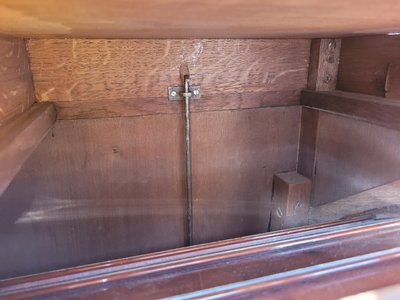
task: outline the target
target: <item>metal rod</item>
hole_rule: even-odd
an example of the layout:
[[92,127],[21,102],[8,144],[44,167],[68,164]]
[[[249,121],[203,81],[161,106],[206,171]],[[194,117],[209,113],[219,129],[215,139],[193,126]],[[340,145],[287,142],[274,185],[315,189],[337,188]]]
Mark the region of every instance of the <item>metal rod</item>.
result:
[[185,98],[185,134],[186,156],[186,175],[187,182],[186,180],[187,186],[187,205],[188,239],[188,246],[193,245],[193,232],[192,209],[192,185],[191,162],[191,150],[190,127],[190,100],[191,94],[189,90],[189,82],[190,80],[188,75],[184,75],[184,86],[185,90],[183,94]]

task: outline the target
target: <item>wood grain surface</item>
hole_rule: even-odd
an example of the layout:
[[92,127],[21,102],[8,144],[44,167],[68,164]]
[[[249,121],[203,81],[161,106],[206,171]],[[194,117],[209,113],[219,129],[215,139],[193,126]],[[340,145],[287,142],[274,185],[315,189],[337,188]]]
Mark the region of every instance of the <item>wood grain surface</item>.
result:
[[342,44],[337,84],[337,89],[345,91],[381,96],[385,97],[385,85],[389,64],[400,62],[400,36],[394,36],[382,35],[380,36],[352,37],[342,39]]
[[32,81],[32,75],[30,71],[29,61],[24,39],[0,37],[0,126],[13,117],[25,111],[33,104],[35,100]]
[[317,144],[316,171],[313,183],[313,189],[312,205],[316,206],[340,199],[396,180],[400,178],[400,158],[399,154],[400,140],[400,132],[364,122],[327,113],[320,112],[320,120]]
[[296,164],[299,134],[300,114],[300,106],[296,107],[253,109],[229,112],[194,113],[192,117],[192,144],[194,239],[195,243],[201,243],[268,231],[271,204],[273,175],[279,172],[296,170]]
[[54,127],[23,167],[10,186],[0,199],[0,242],[2,246],[0,250],[1,278],[39,272],[127,256],[184,246],[185,183],[183,137],[181,119],[175,115],[147,117],[68,121],[58,121]]
[[53,125],[56,119],[56,112],[52,103],[42,103],[40,104],[35,104],[27,111],[13,118],[10,122],[0,127],[0,196],[1,196],[25,162],[44,138],[49,130]]
[[74,118],[107,117],[180,112],[182,107],[179,103],[167,101],[167,87],[182,85],[179,74],[180,64],[187,63],[191,74],[191,84],[201,85],[202,99],[192,103],[192,111],[233,109],[298,104],[301,89],[306,88],[310,41],[301,39],[295,40],[75,40],[60,40],[30,40],[28,44],[37,99],[41,101],[56,101],[60,118]]
[[374,216],[378,218],[398,218],[400,215],[400,180],[396,180],[396,181],[364,191],[360,193],[347,197],[319,206],[311,208],[309,212],[309,224],[315,224],[334,221],[345,218],[351,218],[359,216]]
[[386,33],[400,30],[399,17],[400,3],[396,0],[377,1],[373,0],[338,0],[330,2],[315,0],[250,0],[246,1],[232,0],[208,0],[185,2],[178,0],[155,0],[151,1],[135,0],[115,0],[111,2],[106,0],[72,0],[68,1],[36,0],[1,0],[0,5],[0,33],[28,37],[39,37],[126,38],[261,38],[297,36],[329,37],[346,34]]

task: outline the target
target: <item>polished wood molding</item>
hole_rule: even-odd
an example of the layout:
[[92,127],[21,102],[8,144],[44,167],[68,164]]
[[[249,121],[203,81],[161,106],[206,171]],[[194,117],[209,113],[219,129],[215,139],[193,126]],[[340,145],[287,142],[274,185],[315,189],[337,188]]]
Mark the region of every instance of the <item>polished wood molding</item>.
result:
[[4,192],[14,177],[21,168],[23,164],[35,149],[56,120],[56,112],[53,103],[44,103],[42,104],[35,104],[27,111],[12,119],[0,128],[0,195]]

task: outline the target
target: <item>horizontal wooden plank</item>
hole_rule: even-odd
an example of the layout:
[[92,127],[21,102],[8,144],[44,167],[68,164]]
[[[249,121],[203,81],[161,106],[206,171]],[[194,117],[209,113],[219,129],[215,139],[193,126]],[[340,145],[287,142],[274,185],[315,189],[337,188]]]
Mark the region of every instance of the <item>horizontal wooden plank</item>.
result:
[[42,104],[36,104],[27,111],[9,122],[0,128],[0,162],[1,166],[0,171],[0,196],[4,192],[14,177],[19,171],[23,164],[39,144],[55,121],[56,117],[56,113],[54,107],[51,103],[44,103]]
[[342,39],[342,43],[340,60],[337,83],[337,89],[345,91],[380,96],[385,96],[385,85],[389,64],[399,62],[400,58],[400,36],[396,35],[389,36],[387,35],[380,36],[351,37]]
[[[101,118],[118,117],[139,116],[159,114],[175,114],[184,112],[184,102],[173,102],[167,101],[165,97],[147,98],[125,99],[105,101],[60,101],[54,102],[58,113],[58,119],[84,119]],[[201,100],[197,101],[192,101],[190,110],[193,112],[210,111],[233,110],[251,108],[271,107],[299,105],[300,91],[292,91],[269,92],[260,92],[237,94],[202,96]]]
[[348,34],[384,33],[400,30],[397,13],[400,9],[398,0],[375,1],[377,0],[339,0],[328,2],[317,0],[253,0],[249,1],[225,0],[206,0],[191,2],[183,2],[179,0],[115,0],[111,2],[106,0],[73,0],[67,1],[35,0],[2,0],[0,8],[0,33],[28,37],[47,37],[116,38],[257,38],[268,38],[280,36],[334,36]]
[[32,81],[32,75],[30,71],[29,61],[24,39],[0,37],[0,126],[8,120],[25,111],[33,104],[35,100]]
[[[79,40],[30,40],[28,44],[37,100],[59,102],[60,114],[61,118],[101,116],[133,115],[176,112],[180,111],[179,103],[168,101],[167,87],[182,85],[179,72],[180,64],[187,63],[191,74],[191,84],[201,85],[202,99],[193,103],[193,110],[218,110],[283,105],[299,103],[300,91],[306,87],[310,40],[299,39],[295,40]],[[67,101],[80,103],[62,103]]]
[[396,217],[400,217],[400,179],[391,183],[380,186],[351,196],[337,200],[333,202],[311,208],[309,212],[309,224],[313,224],[334,221],[345,218],[350,218],[358,216],[376,216],[380,218]]
[[354,93],[338,91],[328,92],[319,92],[308,90],[303,90],[301,98],[301,104],[308,107],[316,109],[349,116],[382,126],[398,130],[400,130],[400,103],[397,101],[389,100],[382,97],[372,96]]

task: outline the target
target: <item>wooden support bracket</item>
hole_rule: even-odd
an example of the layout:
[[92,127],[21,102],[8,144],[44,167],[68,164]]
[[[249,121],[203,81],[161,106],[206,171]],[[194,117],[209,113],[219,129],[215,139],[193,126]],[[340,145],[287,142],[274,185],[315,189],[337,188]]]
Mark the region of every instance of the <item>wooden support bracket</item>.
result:
[[311,190],[311,180],[295,172],[289,172],[287,173],[279,173],[274,176],[274,191],[272,203],[271,224],[271,230],[277,230],[299,226],[303,225],[308,223],[308,214]]

